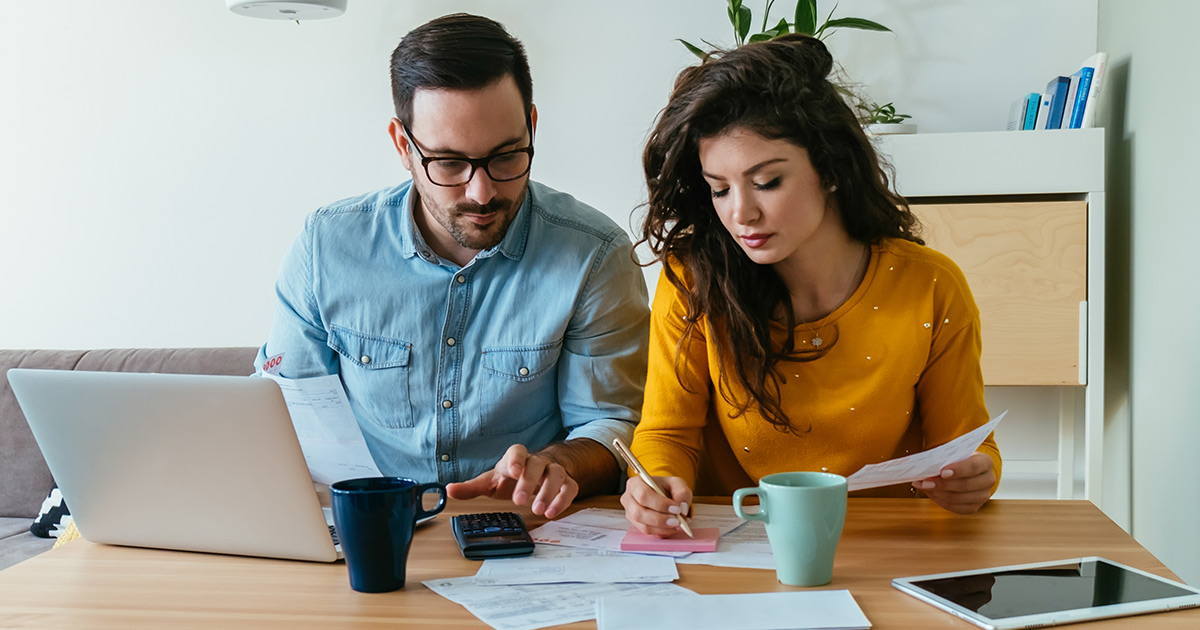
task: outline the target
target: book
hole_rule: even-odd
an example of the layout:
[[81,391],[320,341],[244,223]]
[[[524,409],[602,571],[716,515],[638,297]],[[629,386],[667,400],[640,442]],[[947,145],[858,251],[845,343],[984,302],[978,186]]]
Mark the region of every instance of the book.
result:
[[1098,52],[1084,61],[1082,65],[1086,67],[1091,67],[1094,71],[1092,75],[1083,113],[1080,128],[1091,128],[1095,126],[1096,112],[1098,101],[1098,96],[1107,63],[1107,54],[1103,52]]
[[1066,99],[1066,95],[1070,81],[1069,77],[1059,76],[1051,80],[1047,85],[1046,90],[1046,94],[1050,96],[1050,106],[1046,125],[1046,129],[1059,129],[1061,126],[1062,117]]
[[1034,128],[1036,130],[1043,130],[1047,128],[1047,123],[1049,116],[1052,95],[1046,94],[1042,94],[1040,100],[1037,116]]
[[1038,93],[1030,93],[1025,97],[1026,103],[1025,119],[1021,128],[1024,130],[1033,130],[1036,122],[1036,118],[1042,95]]
[[1069,122],[1073,114],[1078,89],[1080,82],[1080,75],[1077,71],[1068,77],[1070,81],[1066,95],[1060,128],[1064,129],[1069,128]]
[[1026,96],[1011,102],[1007,130],[1023,130],[1027,100]]
[[1084,66],[1075,74],[1079,76],[1077,93],[1074,98],[1074,103],[1069,121],[1068,129],[1078,129],[1082,127],[1082,122],[1086,107],[1088,95],[1094,70],[1092,67]]

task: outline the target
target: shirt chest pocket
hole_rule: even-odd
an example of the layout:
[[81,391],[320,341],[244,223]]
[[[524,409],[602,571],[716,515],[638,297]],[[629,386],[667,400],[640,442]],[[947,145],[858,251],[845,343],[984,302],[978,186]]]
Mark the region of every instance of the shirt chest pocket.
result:
[[556,368],[561,348],[560,341],[536,346],[522,347],[496,347],[483,349],[481,358],[483,389],[481,431],[485,435],[494,435],[524,431],[552,415],[558,408]]
[[357,417],[387,428],[412,428],[414,423],[410,392],[410,368],[412,344],[403,340],[367,334],[332,325],[329,332],[328,345],[339,354],[340,371],[352,407]]

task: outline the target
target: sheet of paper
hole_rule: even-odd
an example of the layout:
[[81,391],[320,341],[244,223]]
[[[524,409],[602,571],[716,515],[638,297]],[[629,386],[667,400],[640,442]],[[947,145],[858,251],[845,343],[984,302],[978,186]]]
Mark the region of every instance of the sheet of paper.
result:
[[280,386],[307,464],[313,480],[327,485],[345,479],[381,475],[368,449],[360,428],[352,412],[339,377],[334,375],[300,379],[289,379],[265,372],[264,377],[272,379]]
[[[618,552],[630,525],[621,509],[587,508],[555,521],[551,521],[531,530],[530,534],[537,543]],[[733,514],[731,507],[705,504],[694,504],[691,527],[715,527],[723,535],[737,528],[745,521]],[[689,552],[637,552],[676,557],[686,556]]]
[[847,478],[849,491],[906,483],[937,475],[944,466],[964,459],[974,453],[977,449],[1008,412],[1005,411],[988,423],[943,445],[922,452],[876,464],[867,465]]
[[[557,545],[575,548],[620,552],[620,541],[624,538],[625,530],[585,525],[579,525],[560,520],[548,522],[530,531],[530,535],[538,545]],[[680,552],[680,554],[684,555],[689,552]]]
[[484,561],[475,576],[477,584],[516,585],[525,584],[592,583],[642,583],[671,582],[679,578],[674,561],[669,557],[633,554],[619,554],[561,555],[537,551],[546,547],[540,545],[532,556],[520,558],[488,559]]
[[715,553],[698,553],[676,559],[677,564],[701,564],[714,566],[775,570],[773,555],[763,523],[758,521],[749,521],[720,538]]
[[853,629],[870,628],[870,623],[848,590],[833,590],[717,595],[698,595],[687,597],[605,596],[597,600],[597,630],[735,630]]
[[424,581],[424,585],[443,597],[463,606],[483,622],[498,630],[529,630],[594,619],[596,612],[596,600],[601,597],[623,595],[648,597],[656,600],[663,597],[696,596],[694,592],[671,583],[639,584],[621,584],[601,583],[501,586],[477,584],[474,576]]

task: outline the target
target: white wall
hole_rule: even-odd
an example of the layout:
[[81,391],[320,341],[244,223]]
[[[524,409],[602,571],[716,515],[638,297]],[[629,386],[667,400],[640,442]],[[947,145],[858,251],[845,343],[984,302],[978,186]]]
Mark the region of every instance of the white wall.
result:
[[1200,4],[1186,0],[1159,0],[1138,3],[1104,0],[1099,3],[1099,44],[1110,56],[1103,119],[1108,132],[1109,186],[1110,339],[1121,352],[1112,368],[1128,382],[1128,399],[1118,402],[1128,410],[1132,449],[1133,535],[1187,582],[1200,586],[1200,458],[1200,294],[1197,290],[1195,244],[1200,228],[1200,205],[1193,185],[1200,162],[1200,128],[1192,124],[1189,112],[1200,99],[1200,83],[1194,70],[1183,70],[1195,61],[1192,26],[1200,21]]
[[[550,0],[470,0],[427,2],[352,0],[344,17],[298,24],[235,17],[220,0],[96,2],[92,0],[43,0],[6,4],[0,15],[0,290],[0,347],[58,347],[257,345],[265,337],[271,316],[273,277],[283,251],[309,211],[327,202],[405,179],[383,131],[391,112],[386,59],[403,32],[435,16],[458,10],[487,14],[503,22],[528,46],[541,116],[535,177],[603,209],[625,227],[644,196],[639,164],[640,148],[678,70],[693,60],[673,38],[731,43],[722,0],[608,0],[599,3]],[[1095,0],[985,2],[981,0],[843,0],[837,14],[871,18],[893,27],[896,35],[839,31],[828,42],[853,78],[865,84],[871,96],[913,114],[924,132],[1003,129],[1010,101],[1074,67],[1095,49]]]

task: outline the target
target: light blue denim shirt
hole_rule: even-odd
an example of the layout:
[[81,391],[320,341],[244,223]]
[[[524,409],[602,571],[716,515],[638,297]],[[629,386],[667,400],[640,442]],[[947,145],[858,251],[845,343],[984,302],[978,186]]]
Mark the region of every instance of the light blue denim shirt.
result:
[[279,374],[290,379],[339,373],[371,453],[383,474],[446,482],[466,480],[491,469],[511,444],[523,444],[532,452],[557,439],[591,438],[610,449],[613,437],[630,438],[640,415],[646,367],[649,313],[645,279],[631,257],[631,239],[610,218],[569,196],[532,181],[521,209],[499,246],[480,252],[465,268],[436,256],[413,223],[410,183],[337,202],[312,213],[285,257],[277,281],[277,308],[270,334],[256,361],[260,371],[267,359],[280,355]]

